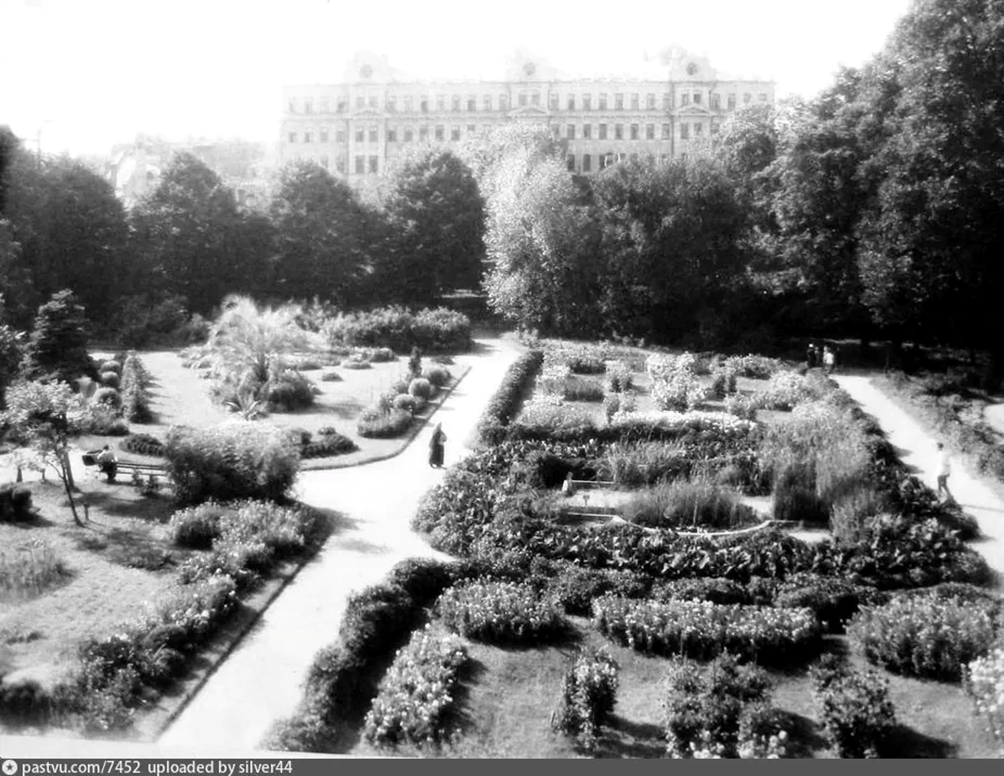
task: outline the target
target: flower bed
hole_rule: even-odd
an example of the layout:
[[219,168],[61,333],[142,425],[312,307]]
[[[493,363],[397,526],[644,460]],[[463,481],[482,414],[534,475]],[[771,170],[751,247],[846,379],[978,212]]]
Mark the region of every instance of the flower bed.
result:
[[447,590],[437,602],[437,609],[445,625],[463,636],[497,645],[528,645],[553,642],[564,634],[566,624],[554,599],[540,596],[530,585],[508,582],[472,581]]
[[422,744],[438,744],[444,737],[443,721],[454,704],[454,695],[460,671],[469,659],[466,648],[457,636],[436,634],[427,626],[413,634],[408,644],[398,652],[365,719],[364,734],[367,740],[378,745],[392,745],[401,743]]
[[708,602],[675,600],[659,603],[604,596],[593,602],[593,624],[606,636],[616,642],[642,652],[664,655],[683,655],[697,659],[709,659],[726,650],[743,660],[754,660],[763,664],[783,665],[811,657],[818,650],[821,632],[815,617],[810,609],[779,609],[731,604],[722,606]]

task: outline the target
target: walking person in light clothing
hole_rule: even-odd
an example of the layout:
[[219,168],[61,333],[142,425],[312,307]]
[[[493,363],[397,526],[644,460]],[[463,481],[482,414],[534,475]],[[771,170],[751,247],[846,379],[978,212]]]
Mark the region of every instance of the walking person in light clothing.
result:
[[944,449],[944,444],[940,442],[936,444],[939,452],[939,466],[937,478],[938,494],[939,498],[944,491],[948,501],[955,501],[949,489],[947,482],[951,472],[951,463],[948,451]]

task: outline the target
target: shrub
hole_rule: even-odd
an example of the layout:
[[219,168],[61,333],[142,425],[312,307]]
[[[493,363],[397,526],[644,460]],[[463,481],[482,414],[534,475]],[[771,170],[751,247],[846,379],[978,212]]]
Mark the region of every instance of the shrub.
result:
[[807,608],[813,611],[817,619],[825,630],[832,633],[842,633],[846,622],[857,613],[861,605],[883,602],[887,597],[873,589],[853,584],[845,579],[803,572],[793,575],[781,583],[776,592],[773,605],[780,607],[795,608]]
[[469,659],[466,648],[457,636],[437,634],[428,626],[414,634],[408,644],[398,652],[393,663],[381,683],[378,694],[365,718],[363,734],[368,741],[380,745],[391,745],[400,743],[435,744],[443,740],[445,719],[455,703],[454,696],[459,680],[459,672]]
[[735,394],[737,390],[737,371],[723,366],[717,366],[711,370],[711,381],[709,393],[712,398],[719,399],[724,399],[726,396]]
[[659,583],[652,589],[652,598],[657,601],[681,600],[690,601],[705,601],[720,605],[753,603],[746,587],[733,580],[722,578],[709,578],[705,579],[682,579]]
[[124,356],[121,376],[120,389],[123,415],[128,421],[136,423],[147,423],[153,419],[150,403],[149,389],[151,378],[140,358],[135,353],[131,352]]
[[451,373],[445,366],[431,366],[423,369],[420,376],[425,379],[435,387],[440,388],[447,385],[451,378]]
[[292,412],[312,406],[315,400],[315,395],[313,383],[298,371],[285,370],[273,381],[269,381],[262,392],[262,396],[270,412]]
[[117,410],[121,405],[121,397],[118,390],[113,387],[103,387],[96,390],[93,396],[93,403],[103,405]]
[[393,408],[406,411],[413,415],[422,409],[425,405],[426,401],[419,397],[406,393],[395,396],[392,405]]
[[113,359],[102,361],[98,370],[100,374],[104,375],[106,373],[113,373],[117,376],[121,374],[122,366],[120,362]]
[[598,356],[580,352],[581,353],[574,353],[566,357],[565,362],[573,374],[603,374],[606,370],[606,364],[602,358]]
[[409,411],[393,408],[386,412],[381,412],[373,407],[364,411],[360,416],[357,423],[357,431],[360,436],[366,438],[393,438],[401,435],[409,429],[412,423],[412,415]]
[[768,379],[781,369],[783,365],[779,360],[757,355],[749,354],[744,356],[735,356],[727,358],[723,364],[723,368],[732,370],[744,377],[752,379]]
[[612,422],[613,417],[619,413],[627,413],[634,412],[637,406],[637,402],[635,396],[629,393],[615,393],[611,392],[606,394],[603,400],[604,414],[608,424]]
[[469,319],[464,315],[446,308],[426,309],[413,313],[398,305],[371,311],[340,314],[327,320],[321,330],[332,346],[385,347],[400,352],[410,352],[411,348],[417,346],[424,353],[468,351],[472,342]]
[[785,731],[767,728],[764,710],[770,691],[770,682],[766,673],[758,667],[739,665],[734,656],[727,654],[718,657],[703,671],[690,660],[675,660],[665,678],[665,696],[662,704],[668,755],[675,758],[737,758],[741,755],[740,749],[749,747],[751,737],[770,732],[779,736]]
[[554,600],[540,595],[529,585],[509,582],[473,581],[450,588],[440,598],[437,604],[440,615],[447,627],[468,638],[498,645],[528,645],[553,642],[564,636],[566,625]]
[[306,444],[301,447],[301,459],[329,457],[354,452],[358,447],[354,441],[331,428],[319,430],[316,439]]
[[373,368],[371,362],[367,359],[354,356],[342,361],[339,366],[344,369],[356,370]]
[[494,444],[500,441],[508,425],[516,415],[525,394],[543,363],[543,352],[539,350],[530,350],[519,356],[507,371],[498,388],[489,401],[479,421],[478,428],[478,438],[481,444]]
[[32,504],[32,493],[29,488],[13,483],[6,483],[0,486],[0,523],[7,522],[26,522],[34,519],[34,512]]
[[651,585],[651,580],[642,575],[627,571],[604,570],[588,569],[569,564],[562,564],[556,576],[549,580],[547,586],[547,594],[561,606],[568,615],[589,616],[592,612],[592,601],[606,593],[627,598],[642,598],[647,594]]
[[340,374],[332,369],[326,369],[322,374],[320,378],[322,382],[333,382],[344,381]]
[[99,373],[99,381],[106,386],[114,389],[119,387],[120,382],[120,378],[117,372],[108,371]]
[[165,446],[161,440],[151,435],[142,433],[138,434],[130,434],[118,444],[121,450],[141,455],[156,456],[163,456],[165,451]]
[[224,506],[211,501],[200,505],[178,511],[171,518],[169,526],[172,536],[172,541],[177,545],[193,549],[206,550],[211,549],[213,542],[221,535],[220,519],[229,509]]
[[633,374],[630,367],[623,361],[614,361],[607,364],[606,371],[606,388],[608,393],[625,393],[632,389],[633,385]]
[[889,697],[888,683],[872,671],[856,672],[849,670],[833,656],[826,656],[809,672],[813,685],[813,696],[820,709],[825,733],[831,745],[841,758],[878,758],[895,724],[895,709]]
[[988,730],[1004,752],[1004,647],[997,647],[987,654],[970,662],[966,668],[963,686],[965,691],[973,701],[976,712],[984,717],[988,724]]
[[766,388],[758,397],[761,405],[767,409],[780,410],[791,410],[798,405],[813,399],[819,398],[820,392],[814,383],[807,378],[795,372],[787,371],[780,371],[772,375]]
[[430,381],[424,378],[416,378],[411,380],[408,387],[408,393],[413,396],[424,400],[428,400],[432,397],[434,389]]
[[61,381],[74,385],[81,376],[96,377],[97,373],[87,351],[87,332],[89,327],[84,308],[75,294],[68,288],[52,294],[48,301],[38,308],[33,327],[23,352],[22,366],[23,376],[28,380]]
[[[896,597],[882,606],[864,607],[849,624],[847,630],[850,641],[860,649],[869,661],[896,673],[927,678],[955,681],[961,680],[965,664],[987,653],[993,645],[995,634],[995,623],[989,606],[931,596]],[[997,606],[994,602],[993,610],[996,615]]]
[[5,551],[0,554],[0,593],[5,598],[12,598],[37,595],[58,582],[66,571],[63,562],[47,539],[34,539],[23,544],[5,547]]
[[559,438],[566,434],[571,435],[577,438],[588,433],[588,429],[596,429],[592,414],[588,409],[565,405],[560,398],[546,397],[527,403],[522,410],[517,423],[513,425],[512,434],[518,437],[526,435],[533,439],[552,436]]
[[236,420],[205,429],[174,427],[169,432],[165,450],[170,475],[174,483],[176,496],[181,505],[196,504],[212,499],[223,501],[242,498],[258,498],[276,500],[284,498],[292,486],[299,470],[299,456],[297,448],[287,433],[271,425],[259,422]]
[[612,713],[616,700],[616,694],[619,683],[619,664],[604,650],[589,649],[580,651],[572,657],[564,675],[561,699],[552,720],[552,725],[559,731],[576,739],[580,746],[588,752],[595,749],[599,730]]
[[79,433],[101,436],[127,436],[130,432],[128,424],[123,418],[119,417],[119,411],[106,404],[91,404],[87,406],[86,413],[82,419],[78,429]]
[[778,521],[802,523],[810,525],[827,525],[830,515],[827,503],[816,494],[815,471],[809,466],[792,464],[785,467],[776,476],[772,496],[772,517]]
[[678,481],[659,485],[649,490],[638,493],[620,507],[620,515],[629,522],[650,527],[671,528],[676,530],[699,529],[731,529],[754,525],[759,521],[754,510],[741,502],[737,490],[718,485],[706,479]]
[[780,665],[804,659],[815,653],[819,645],[820,629],[811,611],[807,609],[782,609],[737,605],[719,605],[702,601],[670,600],[662,603],[632,601],[605,595],[593,603],[593,623],[607,638],[638,651],[661,655],[683,655],[697,659],[708,659],[726,650],[741,660],[755,660],[762,664]]

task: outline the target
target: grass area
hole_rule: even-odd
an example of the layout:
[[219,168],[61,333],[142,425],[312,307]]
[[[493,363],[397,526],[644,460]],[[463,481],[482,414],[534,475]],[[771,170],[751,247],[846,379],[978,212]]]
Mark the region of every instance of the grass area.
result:
[[143,497],[136,488],[95,481],[87,486],[90,521],[84,529],[74,526],[61,483],[28,482],[39,517],[29,524],[0,524],[0,547],[12,548],[38,540],[46,541],[60,560],[64,570],[60,582],[39,595],[21,600],[0,600],[0,674],[26,669],[45,683],[56,680],[75,660],[75,644],[91,635],[105,635],[173,584],[175,566],[187,558],[187,552],[169,545],[164,524],[174,510],[168,497]]
[[[395,383],[407,369],[407,358],[399,357],[396,361],[373,363],[370,369],[333,369],[342,377],[342,381],[322,381],[318,369],[303,373],[316,383],[321,392],[311,409],[289,413],[271,413],[266,420],[279,427],[298,428],[314,433],[323,427],[332,426],[340,433],[352,439],[360,447],[357,451],[331,458],[314,459],[304,468],[327,468],[354,465],[391,456],[406,447],[410,435],[392,439],[366,439],[357,434],[356,423],[362,411]],[[235,416],[210,398],[209,381],[202,379],[200,370],[184,367],[177,351],[145,351],[138,354],[153,378],[151,406],[155,422],[148,424],[131,424],[132,433],[146,433],[164,439],[171,426],[181,424],[198,427],[215,425]],[[455,364],[448,366],[455,381],[463,377],[475,362],[471,353],[454,357]],[[94,449],[106,444],[117,445],[117,439],[101,437],[83,437],[78,441],[82,449]],[[124,453],[129,460],[148,461],[158,460],[131,453]],[[433,412],[438,398],[419,417],[427,416]],[[431,364],[430,358],[422,363]]]
[[[573,618],[575,634],[571,643],[560,648],[506,649],[470,643],[471,667],[463,681],[454,723],[457,732],[452,744],[441,751],[424,751],[404,746],[391,753],[360,741],[346,753],[364,757],[386,755],[474,758],[572,758],[585,756],[566,738],[551,730],[550,717],[560,698],[566,662],[577,646],[604,646],[620,665],[620,685],[611,723],[603,729],[597,756],[605,758],[657,758],[665,756],[661,703],[664,695],[663,680],[669,665],[668,659],[646,656],[604,640],[585,619]],[[929,758],[995,758],[995,746],[958,685],[916,680],[881,672],[889,681],[898,724],[890,748],[890,756]],[[789,736],[789,755],[800,758],[835,758],[823,736],[806,669],[802,667],[771,672],[774,705],[782,712]],[[838,653],[847,650],[845,637],[831,637],[827,649]],[[855,669],[868,665],[859,656],[850,656]]]

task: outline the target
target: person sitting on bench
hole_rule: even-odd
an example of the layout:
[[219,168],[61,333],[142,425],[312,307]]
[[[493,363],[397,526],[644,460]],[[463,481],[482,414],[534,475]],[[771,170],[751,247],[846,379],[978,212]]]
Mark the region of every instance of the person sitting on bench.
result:
[[107,474],[107,482],[114,482],[117,471],[117,460],[114,452],[110,450],[109,446],[105,445],[103,449],[98,454],[96,460],[102,473]]

